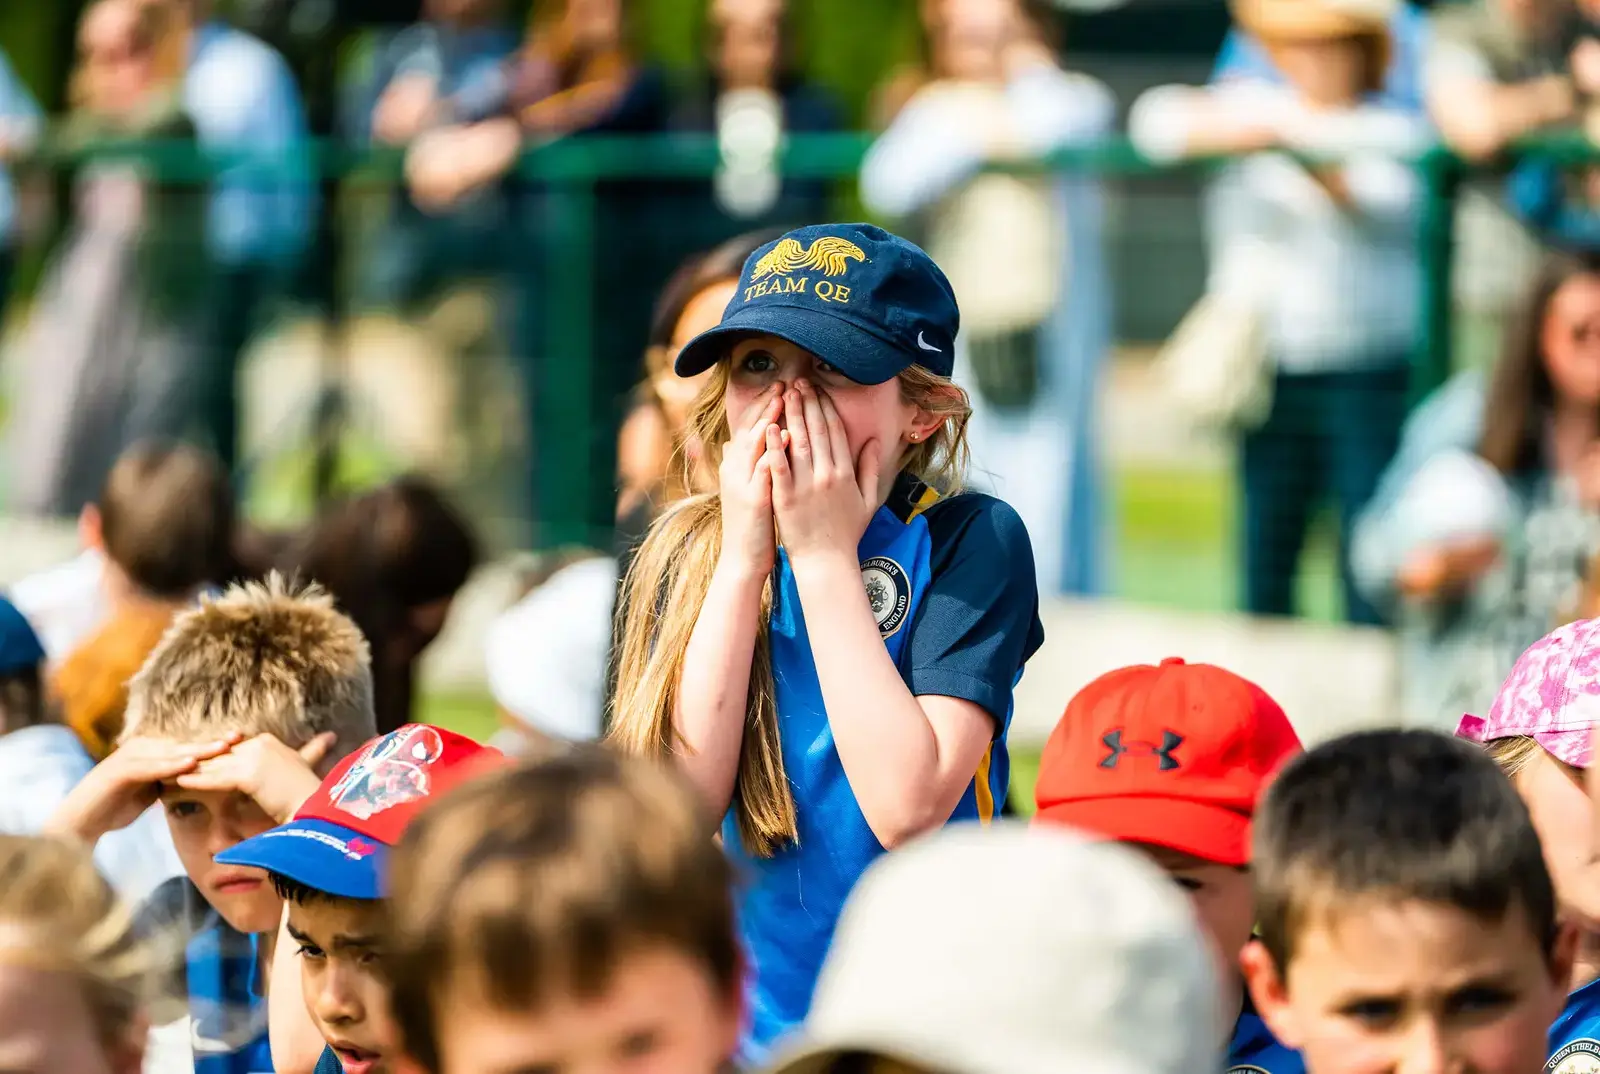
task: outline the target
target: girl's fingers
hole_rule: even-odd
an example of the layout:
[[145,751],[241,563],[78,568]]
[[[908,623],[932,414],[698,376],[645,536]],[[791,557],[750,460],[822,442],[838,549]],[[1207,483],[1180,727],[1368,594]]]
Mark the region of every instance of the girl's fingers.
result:
[[785,395],[785,423],[790,436],[790,451],[793,456],[796,468],[807,473],[812,469],[813,445],[806,425],[803,402],[798,390],[790,389]]
[[776,427],[769,427],[767,438],[767,453],[764,458],[770,472],[774,507],[781,501],[786,501],[793,489],[793,474],[783,444],[783,439]]
[[762,391],[740,417],[736,429],[756,432],[762,424],[775,419],[776,414],[767,414],[782,400],[780,385],[772,385]]
[[819,394],[817,398],[825,421],[833,459],[839,464],[851,459],[851,452],[842,421],[834,404],[828,396]]
[[[808,381],[799,382],[806,433],[811,445],[811,452],[814,462],[814,470],[830,469],[839,456],[835,455],[827,423],[818,394]],[[847,449],[842,458],[849,458]]]

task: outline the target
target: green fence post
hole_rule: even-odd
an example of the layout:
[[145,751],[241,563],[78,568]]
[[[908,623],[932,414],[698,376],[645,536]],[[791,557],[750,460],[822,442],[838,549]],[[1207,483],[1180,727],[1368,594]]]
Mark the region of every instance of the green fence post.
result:
[[1429,150],[1419,162],[1424,184],[1424,209],[1419,241],[1419,259],[1422,276],[1422,300],[1416,352],[1412,372],[1413,397],[1419,399],[1445,381],[1452,374],[1454,227],[1461,170],[1458,158],[1447,148],[1439,146]]
[[[600,421],[595,393],[594,310],[597,213],[594,177],[565,170],[550,186],[550,211],[543,221],[545,239],[538,290],[539,312],[544,321],[544,353],[527,356],[532,386],[530,449],[533,453],[535,545],[541,549],[596,541],[592,507],[595,491],[596,436],[609,435],[609,422]],[[580,154],[579,163],[589,160],[579,144],[569,143],[552,149]]]

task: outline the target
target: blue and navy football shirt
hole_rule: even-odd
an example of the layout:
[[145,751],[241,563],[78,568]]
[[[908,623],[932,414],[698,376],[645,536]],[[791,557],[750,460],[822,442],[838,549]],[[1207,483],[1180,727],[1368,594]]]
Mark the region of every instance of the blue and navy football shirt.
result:
[[[858,547],[864,585],[884,642],[913,695],[944,695],[976,703],[994,718],[994,740],[951,819],[987,822],[999,811],[1007,792],[1010,765],[1004,738],[1012,713],[1012,692],[1025,662],[1043,642],[1032,553],[1025,527],[1013,509],[993,497],[971,493],[942,498],[922,483],[901,474],[887,502],[871,521]],[[803,1021],[843,903],[862,872],[883,851],[851,792],[829,725],[792,570],[781,548],[774,576],[770,634],[783,760],[797,803],[798,841],[767,859],[744,854],[732,813],[723,822],[723,841],[743,876],[738,908],[741,928],[752,967],[751,1020],[741,1059],[759,1064],[771,1042]]]
[[1299,1052],[1284,1045],[1278,1041],[1256,1011],[1247,993],[1244,999],[1244,1006],[1237,1020],[1227,1057],[1227,1074],[1305,1074],[1305,1063]]
[[1571,992],[1563,1010],[1551,1027],[1549,1038],[1550,1057],[1544,1070],[1553,1074],[1577,1074],[1600,1069],[1600,979]]

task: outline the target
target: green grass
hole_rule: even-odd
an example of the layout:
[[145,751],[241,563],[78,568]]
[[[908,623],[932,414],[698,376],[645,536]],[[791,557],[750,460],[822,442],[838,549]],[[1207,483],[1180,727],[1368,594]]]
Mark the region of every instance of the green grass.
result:
[[[1203,612],[1231,611],[1239,607],[1240,575],[1237,530],[1238,493],[1231,470],[1123,469],[1113,479],[1114,533],[1110,545],[1113,568],[1112,592],[1128,602]],[[1342,602],[1335,556],[1336,530],[1331,512],[1317,518],[1302,556],[1296,605],[1307,618],[1330,622],[1341,617]]]

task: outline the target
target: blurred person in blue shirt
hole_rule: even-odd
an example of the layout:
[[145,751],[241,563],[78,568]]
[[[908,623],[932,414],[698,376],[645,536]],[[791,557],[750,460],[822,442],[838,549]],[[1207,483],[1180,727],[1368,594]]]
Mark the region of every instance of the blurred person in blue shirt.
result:
[[[356,126],[362,139],[394,147],[406,146],[425,133],[476,115],[506,92],[507,61],[519,45],[519,36],[506,17],[504,0],[426,0],[423,20],[396,33],[379,49],[368,93]],[[462,200],[443,213],[425,214],[403,190],[363,269],[362,300],[383,306],[408,305],[427,298],[455,276],[501,269],[509,207],[500,184],[492,184]]]
[[14,185],[4,165],[30,151],[36,142],[40,132],[41,114],[37,104],[10,66],[4,55],[0,52],[0,315],[4,310],[9,292],[17,233],[17,201]]
[[[1400,3],[1388,20],[1392,52],[1384,83],[1383,97],[1388,106],[1421,112],[1424,108],[1422,74],[1423,60],[1429,37],[1429,22],[1424,10],[1410,3]],[[1213,84],[1243,78],[1281,83],[1284,76],[1262,42],[1242,28],[1235,26],[1230,29],[1218,54],[1211,77]]]
[[311,144],[304,103],[287,61],[270,45],[214,17],[211,0],[186,0],[184,8],[190,24],[182,99],[204,150],[232,158],[215,181],[208,209],[206,243],[213,270],[208,337],[209,351],[199,397],[201,415],[214,449],[231,468],[237,459],[237,403],[235,379],[240,357],[273,298],[280,296],[298,268],[311,238],[317,207]]

